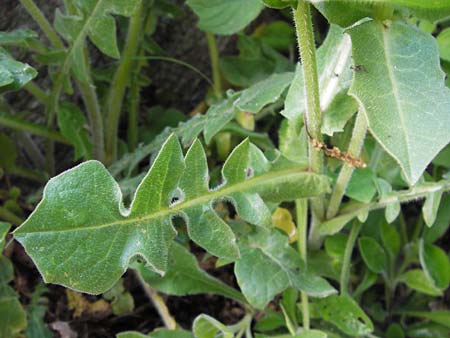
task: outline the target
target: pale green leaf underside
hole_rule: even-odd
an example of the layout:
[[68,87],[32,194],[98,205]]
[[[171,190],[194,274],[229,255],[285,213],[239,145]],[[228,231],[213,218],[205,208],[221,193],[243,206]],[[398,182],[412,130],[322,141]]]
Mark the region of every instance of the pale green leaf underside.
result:
[[[345,34],[343,29],[335,25],[331,25],[330,30],[324,42],[317,51],[317,58],[321,107],[323,111],[329,107],[334,98],[339,92],[346,91],[350,85],[351,77],[351,42],[349,36]],[[296,70],[295,76],[288,91],[285,103],[285,109],[280,114],[291,120],[297,122],[302,119],[304,110],[306,109],[306,98],[304,88],[303,72],[300,63]]]
[[192,240],[214,255],[233,260],[240,256],[233,233],[229,227],[214,211],[213,202],[226,199],[234,203],[241,218],[252,224],[267,225],[271,222],[269,211],[260,197],[278,200],[292,200],[297,198],[314,196],[327,191],[329,182],[326,177],[302,171],[305,167],[297,164],[282,165],[268,162],[260,150],[246,140],[235,149],[225,163],[223,169],[224,184],[217,188],[210,190],[205,153],[199,141],[194,142],[184,159],[178,139],[173,134],[165,143],[151,168],[139,186],[129,210],[124,208],[120,188],[102,164],[96,161],[88,161],[50,180],[44,190],[43,199],[29,218],[14,234],[37,266],[46,281],[64,285],[80,291],[91,293],[101,293],[111,288],[127,268],[131,259],[140,255],[152,269],[162,275],[166,270],[169,249],[176,233],[172,225],[172,217],[179,216],[186,220],[189,235]]
[[256,18],[264,6],[260,0],[229,0],[225,1],[221,0],[188,0],[187,3],[189,5],[199,18],[198,27],[205,31],[217,34],[225,34],[223,35],[233,34],[245,28],[252,20]]
[[360,103],[367,115],[369,128],[377,140],[399,163],[408,182],[412,185],[416,183],[430,162],[450,140],[450,115],[447,110],[450,105],[450,90],[444,85],[444,73],[440,70],[438,46],[432,36],[414,27],[401,23],[391,23],[386,26],[378,22],[370,21],[349,30],[352,38],[354,63],[362,66],[361,71],[355,72],[354,79],[350,92]]

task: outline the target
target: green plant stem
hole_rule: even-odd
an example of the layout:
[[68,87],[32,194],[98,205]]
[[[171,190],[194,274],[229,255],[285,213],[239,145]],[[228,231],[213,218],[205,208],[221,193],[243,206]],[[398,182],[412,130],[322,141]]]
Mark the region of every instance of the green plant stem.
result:
[[140,89],[139,78],[140,70],[142,66],[142,61],[137,61],[135,69],[137,70],[133,74],[130,87],[130,99],[128,115],[128,124],[127,135],[129,150],[134,151],[138,144],[139,135],[138,134],[138,120],[140,101]]
[[21,119],[16,117],[5,114],[0,112],[0,125],[16,130],[28,132],[35,135],[44,137],[50,140],[65,144],[70,144],[61,134],[43,126],[38,125]]
[[[95,159],[103,162],[105,154],[104,137],[103,119],[98,98],[91,75],[91,70],[89,60],[89,55],[86,46],[83,47],[83,57],[84,69],[86,69],[86,81],[80,81],[75,75],[74,77],[82,99],[86,109],[89,121],[93,146],[94,146],[93,153]],[[64,1],[64,3],[67,13],[71,15],[77,15],[76,8],[71,1]]]
[[[394,192],[389,195],[382,197],[376,201],[362,205],[358,205],[347,208],[342,213],[331,220],[336,223],[341,222],[338,220],[349,220],[364,212],[369,212],[375,210],[384,208],[389,205],[397,202],[404,203],[414,201],[419,199],[426,198],[428,194],[441,190],[444,192],[450,191],[450,180],[442,180],[442,181],[424,184],[423,186],[412,187],[410,189]],[[325,221],[319,229],[325,226],[327,222]],[[332,233],[328,232],[326,233],[330,234]]]
[[120,116],[127,86],[129,82],[131,69],[133,62],[133,57],[135,57],[137,53],[142,24],[142,2],[130,19],[126,41],[120,62],[113,79],[108,97],[107,106],[106,147],[106,155],[105,160],[107,164],[111,164],[116,159],[117,154],[118,129]]
[[17,166],[15,166],[9,170],[8,173],[25,178],[41,183],[45,183],[47,179],[47,177],[38,172],[25,168]]
[[206,36],[208,44],[210,60],[211,64],[213,79],[214,86],[213,87],[216,98],[221,98],[223,89],[222,86],[222,82],[219,64],[219,54],[217,46],[216,40],[213,34],[209,32],[206,32]]
[[53,45],[58,49],[63,49],[64,45],[62,41],[54,30],[52,26],[41,11],[34,2],[33,0],[20,0],[20,2],[24,7],[27,11],[33,18],[42,30]]
[[[32,0],[20,0],[21,3],[27,11],[33,18],[56,49],[64,49],[64,44],[55,31],[42,12]],[[60,73],[57,77],[57,82],[52,93],[52,97],[47,104],[46,112],[47,118],[47,127],[52,128],[53,126],[54,113],[57,109],[57,105],[62,86],[63,78],[64,80],[63,74]],[[54,166],[54,160],[53,156],[54,146],[53,141],[49,139],[46,145],[46,164],[48,172],[52,175]]]
[[[332,193],[326,215],[326,219],[331,219],[337,214],[343,197],[347,186],[350,180],[354,170],[354,167],[344,163],[338,177]],[[365,115],[360,109],[357,115],[354,127],[353,132],[347,152],[349,154],[356,157],[360,155],[367,131],[367,121]]]
[[[307,242],[308,210],[308,206],[307,199],[299,199],[295,201],[296,208],[297,230],[298,235],[297,242],[298,246],[298,250],[306,265],[307,261]],[[301,292],[301,299],[303,322],[303,328],[308,331],[310,327],[310,322],[309,303],[308,296],[305,292]]]
[[90,78],[88,82],[78,81],[77,82],[78,87],[80,91],[82,99],[86,108],[88,115],[92,137],[92,141],[94,146],[93,154],[95,159],[103,162],[105,156],[104,135],[103,120],[97,95],[93,84]]
[[348,295],[349,282],[350,272],[351,258],[354,247],[360,230],[362,225],[359,221],[355,220],[352,225],[351,231],[346,244],[344,255],[343,263],[340,278],[340,291],[341,295]]
[[1,219],[7,222],[11,223],[15,225],[20,225],[24,220],[20,217],[16,215],[7,209],[1,206],[0,207],[0,219]]
[[177,324],[164,301],[157,291],[150,287],[145,281],[141,275],[137,270],[134,270],[136,277],[143,289],[145,293],[149,298],[160,316],[166,328],[170,330],[176,330]]
[[[301,58],[304,77],[306,99],[305,124],[311,137],[322,142],[321,127],[321,122],[320,97],[318,79],[316,56],[316,51],[309,3],[304,0],[299,0],[297,8],[294,13],[294,19],[298,44]],[[313,215],[313,220],[310,231],[310,245],[314,248],[320,247],[320,238],[317,233],[316,228],[316,223],[321,221],[324,216],[324,206],[323,197],[311,198],[311,207]],[[313,172],[321,174],[323,171],[323,155],[321,151],[309,145],[309,162],[310,168]]]
[[48,96],[37,84],[32,81],[29,81],[24,87],[24,89],[30,93],[32,95],[39,101],[45,105],[48,105],[50,101],[49,100]]

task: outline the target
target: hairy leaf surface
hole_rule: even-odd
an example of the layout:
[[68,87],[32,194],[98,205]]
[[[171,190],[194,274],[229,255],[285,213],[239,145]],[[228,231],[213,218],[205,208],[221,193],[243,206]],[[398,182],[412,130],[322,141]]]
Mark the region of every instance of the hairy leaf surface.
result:
[[400,165],[410,185],[416,183],[429,163],[450,140],[450,115],[447,110],[450,105],[450,90],[444,85],[444,74],[439,67],[439,54],[436,42],[432,36],[414,27],[401,23],[390,23],[386,25],[375,21],[367,22],[349,30],[352,38],[354,63],[362,67],[360,71],[355,71],[353,84],[350,93],[359,101],[367,116],[369,128],[377,140]]
[[231,201],[242,219],[255,225],[269,225],[272,217],[263,200],[279,201],[314,196],[327,191],[329,182],[326,177],[302,171],[306,166],[281,160],[272,163],[267,160],[260,150],[246,140],[236,147],[222,168],[223,184],[213,189],[209,188],[209,176],[205,153],[199,141],[194,142],[184,159],[177,137],[173,134],[165,143],[151,168],[140,184],[129,209],[124,207],[119,186],[105,168],[98,161],[88,161],[50,180],[45,189],[42,201],[24,224],[15,231],[15,237],[24,247],[37,266],[46,281],[64,285],[80,291],[91,293],[100,293],[109,289],[125,271],[133,257],[141,256],[154,271],[164,275],[167,267],[169,249],[176,233],[172,225],[172,218],[178,216],[186,220],[189,237],[213,255],[233,260],[240,256],[234,235],[230,228],[214,211],[214,202],[225,199]]
[[17,90],[33,79],[37,75],[37,71],[33,68],[27,64],[17,61],[4,49],[0,47],[0,93],[5,91],[12,90]]
[[242,302],[243,298],[239,292],[203,271],[199,266],[196,257],[180,244],[174,243],[169,253],[169,261],[167,271],[165,275],[161,276],[150,270],[142,264],[135,265],[144,279],[152,288],[170,295],[175,295],[180,296],[210,292],[232,298]]
[[134,12],[141,0],[129,0],[125,1],[119,0],[74,0],[74,4],[78,10],[77,15],[66,15],[57,10],[55,16],[55,28],[71,45],[63,62],[63,67],[66,72],[73,64],[75,73],[80,80],[86,80],[86,65],[83,64],[83,49],[85,45],[85,40],[88,36],[92,43],[98,47],[102,52],[111,57],[116,58],[120,58],[120,53],[117,46],[116,29],[115,21],[111,14],[126,16],[131,16]]
[[[322,111],[328,108],[336,95],[344,90],[344,94],[350,85],[351,75],[350,64],[351,66],[351,42],[349,36],[345,34],[343,29],[335,25],[331,25],[330,30],[324,42],[317,52],[317,64],[319,79],[320,99]],[[302,119],[304,110],[306,109],[306,100],[302,67],[299,63],[296,70],[295,76],[289,89],[285,103],[285,108],[282,115],[289,119],[297,122]]]
[[299,255],[293,248],[289,246],[288,238],[275,230],[270,231],[261,229],[262,230],[240,241],[241,258],[235,264],[235,272],[237,279],[242,291],[251,304],[257,308],[262,308],[277,295],[289,287],[292,287],[305,292],[310,295],[318,297],[325,297],[337,291],[325,280],[309,273]]

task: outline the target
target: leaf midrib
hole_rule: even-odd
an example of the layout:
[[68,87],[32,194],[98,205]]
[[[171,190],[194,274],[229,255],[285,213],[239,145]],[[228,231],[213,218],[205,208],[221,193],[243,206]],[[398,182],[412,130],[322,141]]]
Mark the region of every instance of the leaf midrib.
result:
[[113,226],[119,226],[142,223],[154,219],[164,218],[182,214],[183,210],[199,205],[203,205],[211,201],[216,200],[229,195],[235,192],[240,192],[248,190],[255,186],[262,183],[266,183],[281,177],[285,178],[290,176],[301,175],[317,175],[300,169],[299,167],[271,172],[244,181],[231,186],[210,191],[206,194],[197,197],[188,201],[175,204],[172,207],[166,208],[154,213],[139,217],[128,217],[122,214],[123,218],[114,222],[110,222],[105,224],[93,225],[82,227],[74,227],[69,229],[28,231],[16,233],[16,237],[34,233],[58,233],[93,230],[96,230]]
[[[384,54],[389,77],[392,87],[392,92],[394,96],[397,111],[400,119],[402,130],[406,143],[406,152],[408,163],[408,173],[411,174],[411,157],[409,147],[409,136],[407,131],[403,109],[400,104],[400,98],[399,91],[398,87],[396,83],[396,78],[393,72],[393,66],[388,54],[390,47],[385,29],[381,28],[382,31],[383,43],[385,47],[383,55]],[[399,164],[402,165],[402,163]]]

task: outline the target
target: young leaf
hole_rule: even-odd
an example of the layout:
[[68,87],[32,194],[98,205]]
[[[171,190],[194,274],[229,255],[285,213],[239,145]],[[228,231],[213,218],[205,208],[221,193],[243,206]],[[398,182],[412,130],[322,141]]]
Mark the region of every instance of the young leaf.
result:
[[361,202],[365,203],[369,203],[375,195],[376,191],[375,181],[376,177],[372,170],[369,167],[364,169],[355,169],[352,175],[349,183],[347,187],[345,192],[346,196]]
[[414,269],[408,271],[400,276],[399,276],[398,280],[405,283],[410,288],[419,292],[432,296],[442,296],[442,290],[436,287],[432,281],[428,278],[422,270],[418,269]]
[[374,327],[370,319],[358,305],[354,300],[347,296],[341,296],[333,295],[329,297],[315,301],[316,308],[322,319],[333,324],[346,334],[353,336],[363,336],[373,331]]
[[432,227],[430,228],[427,227],[424,229],[423,238],[426,243],[433,243],[443,236],[446,232],[450,225],[450,195],[446,193],[442,198],[439,209],[437,213],[436,219]]
[[138,264],[134,265],[139,271],[146,282],[157,290],[167,294],[180,296],[203,293],[214,293],[237,300],[241,302],[244,300],[241,294],[237,291],[200,269],[197,260],[194,255],[189,252],[190,251],[175,242],[172,247],[169,253],[169,260],[166,274],[162,277],[148,269],[142,264]]
[[81,80],[87,80],[87,72],[83,63],[83,52],[86,37],[89,37],[92,43],[98,47],[102,52],[111,57],[116,58],[121,57],[117,45],[115,21],[111,14],[126,16],[131,16],[134,12],[141,0],[130,0],[126,1],[110,0],[76,0],[72,1],[78,10],[77,16],[65,15],[57,10],[55,16],[55,28],[71,45],[62,63],[62,70],[67,72],[73,64],[76,76]]
[[89,0],[75,0],[74,4],[79,11],[77,16],[67,16],[58,11],[56,12],[55,21],[55,27],[61,35],[74,45],[72,48],[77,48],[81,41],[88,36],[93,44],[97,46],[103,53],[113,58],[120,58],[120,53],[117,46],[116,31],[116,26],[115,21],[111,14],[126,16],[131,16],[135,11],[140,0],[129,0],[125,2],[114,0],[101,0],[97,1]]
[[187,0],[187,3],[200,19],[198,25],[201,30],[217,34],[228,35],[236,33],[243,29],[258,16],[263,7],[261,0],[228,0],[225,2],[221,0]]
[[257,83],[249,88],[243,91],[237,104],[237,106],[240,110],[256,114],[266,105],[277,101],[291,82],[293,78],[293,73],[289,72],[288,73],[274,74],[270,76],[266,79]]
[[98,161],[88,161],[50,180],[44,190],[43,199],[27,221],[15,231],[14,236],[24,247],[40,271],[45,281],[65,285],[77,290],[92,293],[101,293],[111,288],[127,268],[131,259],[140,255],[151,268],[162,275],[166,271],[169,248],[175,235],[171,221],[174,216],[181,216],[186,220],[189,236],[198,244],[214,255],[234,260],[239,256],[233,233],[226,223],[214,212],[213,202],[225,199],[232,201],[242,219],[252,224],[267,225],[271,220],[271,215],[261,198],[278,201],[314,196],[329,191],[328,179],[324,176],[302,171],[303,165],[270,163],[258,149],[246,140],[234,150],[223,167],[224,183],[215,189],[209,190],[206,157],[199,141],[193,143],[184,161],[177,137],[172,135],[165,143],[151,168],[139,186],[129,210],[124,209],[121,193],[118,185],[104,167]]
[[442,190],[438,190],[440,191],[433,192],[429,194],[428,195],[426,199],[422,209],[424,221],[428,227],[434,226],[433,225],[436,219],[438,210],[443,192]]
[[422,266],[423,270],[428,278],[440,289],[445,289],[449,286],[450,282],[450,262],[448,257],[444,251],[438,247],[434,245],[425,243],[421,239],[419,247],[419,254],[420,262]]
[[0,47],[0,93],[11,90],[17,90],[24,86],[30,81],[37,76],[37,71],[33,68],[27,64],[25,64],[15,60],[6,50]]
[[88,159],[92,157],[92,145],[89,139],[88,131],[84,127],[88,124],[83,114],[77,106],[70,103],[65,103],[60,106],[57,115],[57,122],[63,136],[73,144],[75,151],[75,159],[83,158]]
[[[278,294],[282,292],[289,287],[292,287],[316,297],[325,297],[337,291],[325,280],[309,273],[306,269],[298,253],[294,249],[289,246],[288,238],[280,233],[276,230],[268,230],[262,229],[240,241],[239,246],[241,253],[241,257],[235,264],[235,272],[240,288],[250,303],[257,308],[263,308]],[[271,279],[266,277],[271,275]]]
[[362,67],[359,71],[355,71],[353,83],[350,92],[359,102],[367,116],[369,128],[376,139],[399,163],[410,185],[415,185],[429,163],[450,140],[450,116],[444,108],[450,104],[450,90],[444,85],[444,73],[440,70],[437,45],[433,37],[416,28],[403,23],[393,22],[386,24],[371,20],[349,30],[352,39],[354,63]]
[[235,330],[230,328],[213,318],[207,315],[203,314],[199,316],[194,320],[193,328],[193,332],[196,338],[216,338],[219,332],[223,338],[233,338]]
[[[351,41],[349,36],[345,34],[343,29],[337,26],[332,25],[324,42],[317,52],[321,109],[325,110],[329,107],[335,96],[342,91],[346,92],[350,84],[351,78],[351,72],[350,68],[351,62]],[[285,117],[298,123],[302,118],[306,105],[306,99],[304,89],[303,71],[299,63],[297,67],[293,81],[288,91],[285,103],[285,109],[280,113]]]
[[373,238],[367,237],[361,237],[358,242],[359,247],[362,257],[368,268],[372,271],[376,273],[380,273],[386,270],[387,260],[386,254],[383,248]]
[[341,91],[334,97],[332,101],[323,114],[323,120],[321,129],[322,133],[332,136],[336,132],[343,132],[346,124],[358,109],[358,105],[356,100],[352,97],[348,95],[345,91]]
[[386,249],[391,256],[392,257],[396,257],[400,250],[401,245],[401,241],[400,236],[398,232],[394,226],[383,221],[380,227],[380,236],[383,244]]

